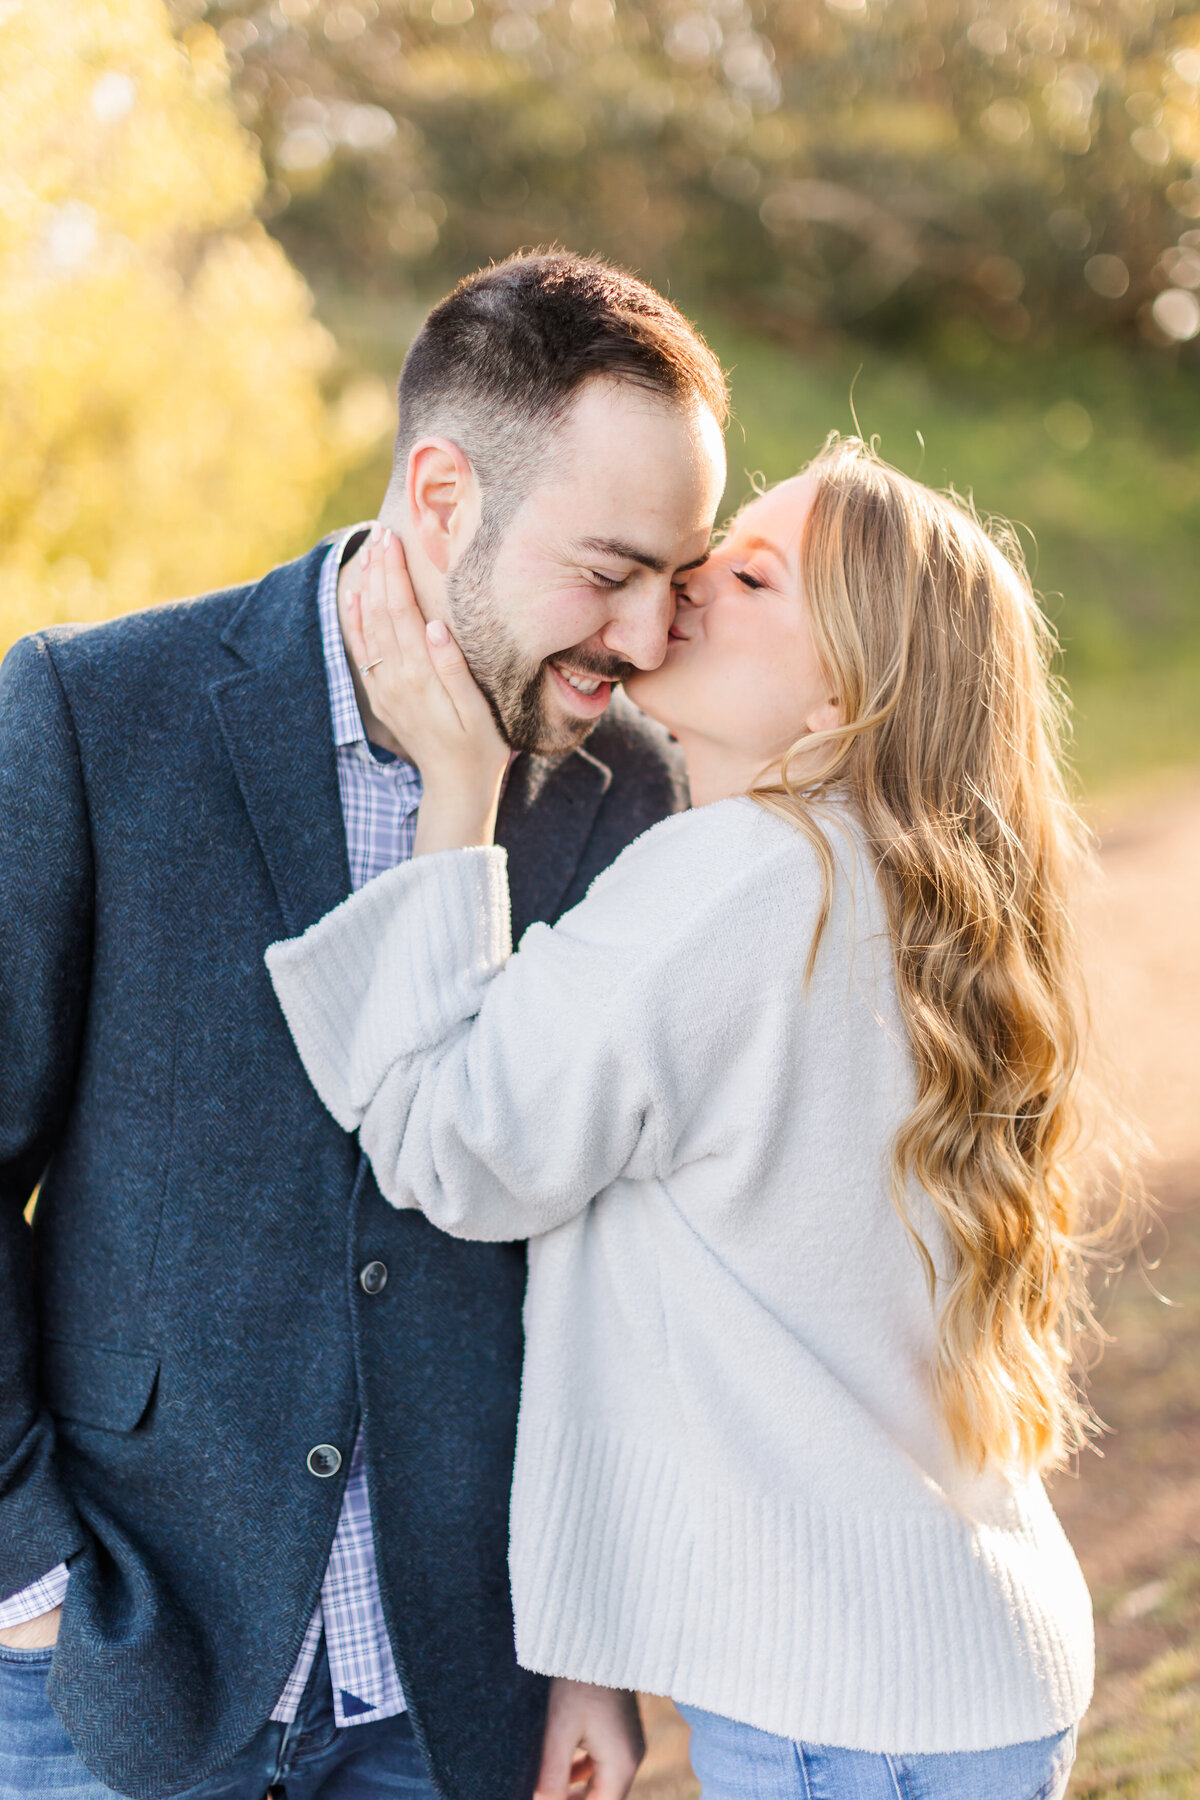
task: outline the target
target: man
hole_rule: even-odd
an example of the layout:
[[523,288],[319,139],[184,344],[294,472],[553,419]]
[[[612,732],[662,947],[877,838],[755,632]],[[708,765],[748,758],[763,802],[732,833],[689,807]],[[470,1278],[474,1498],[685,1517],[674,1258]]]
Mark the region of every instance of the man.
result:
[[[557,1682],[548,1684],[515,1666],[507,1575],[507,1508],[520,1372],[524,1250],[456,1242],[384,1204],[356,1143],[331,1122],[306,1080],[267,981],[262,951],[410,852],[421,780],[368,706],[369,675],[349,666],[341,632],[360,527],[248,586],[92,628],[49,630],[17,645],[0,677],[0,1800],[53,1791],[59,1800],[364,1796],[496,1800],[565,1796],[575,1752],[591,1755],[596,1800],[624,1795],[640,1752],[631,1698]],[[509,848],[515,927],[560,915],[626,843],[682,802],[670,744],[622,701],[608,707],[613,682],[662,659],[678,573],[702,560],[723,481],[724,381],[711,354],[672,307],[639,282],[590,260],[539,254],[473,276],[432,312],[403,366],[395,468],[379,518],[401,536],[422,608],[451,622],[515,749],[498,834]]]

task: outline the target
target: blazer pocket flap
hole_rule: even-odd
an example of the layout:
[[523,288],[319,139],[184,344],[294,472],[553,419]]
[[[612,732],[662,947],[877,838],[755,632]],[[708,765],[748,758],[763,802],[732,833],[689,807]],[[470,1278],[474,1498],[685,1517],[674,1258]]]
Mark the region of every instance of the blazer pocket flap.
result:
[[120,1432],[133,1432],[146,1412],[159,1369],[159,1359],[152,1353],[120,1350],[98,1344],[50,1338],[42,1340],[40,1381],[43,1398],[54,1416],[102,1429]]

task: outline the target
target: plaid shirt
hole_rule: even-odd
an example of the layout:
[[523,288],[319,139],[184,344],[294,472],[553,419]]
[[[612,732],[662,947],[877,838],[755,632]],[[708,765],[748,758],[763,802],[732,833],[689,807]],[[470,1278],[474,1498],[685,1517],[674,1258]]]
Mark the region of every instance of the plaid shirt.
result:
[[331,548],[322,566],[318,600],[340,792],[353,890],[411,856],[422,786],[420,775],[412,765],[368,746],[341,637],[336,605],[337,579],[348,541],[356,534],[347,533]]
[[[361,1435],[354,1448],[342,1507],[319,1600],[295,1666],[271,1717],[290,1722],[295,1716],[324,1629],[333,1687],[335,1723],[343,1727],[396,1714],[407,1709],[385,1629],[376,1566]],[[333,544],[320,569],[318,603],[340,794],[353,890],[411,856],[422,789],[419,773],[404,761],[373,751],[366,738],[341,637],[337,611],[337,581],[350,533]]]
[[[296,1662],[271,1717],[287,1723],[294,1719],[324,1630],[333,1688],[335,1724],[347,1727],[407,1710],[384,1625],[375,1556],[361,1434],[353,1449],[342,1506],[319,1599],[309,1624]],[[371,749],[365,735],[342,642],[337,612],[337,581],[350,533],[333,544],[320,569],[318,603],[340,792],[353,890],[411,856],[421,787],[420,775],[410,764]],[[0,1630],[28,1621],[62,1603],[68,1584],[68,1568],[63,1564],[0,1603]]]

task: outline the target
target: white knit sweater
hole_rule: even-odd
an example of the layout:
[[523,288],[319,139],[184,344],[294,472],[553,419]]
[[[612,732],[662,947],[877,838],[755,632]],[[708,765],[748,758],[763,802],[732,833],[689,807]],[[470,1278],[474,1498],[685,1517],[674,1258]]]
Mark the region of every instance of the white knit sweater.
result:
[[[809,986],[803,977],[822,886],[816,856],[801,834],[745,799],[730,799],[663,822],[628,848],[556,928],[534,925],[511,956],[505,856],[498,848],[427,856],[380,876],[299,938],[268,951],[270,972],[307,1071],[335,1119],[360,1135],[385,1196],[462,1238],[530,1238],[527,1344],[512,1506],[511,1565],[519,1661],[536,1671],[667,1695],[790,1737],[868,1750],[915,1753],[990,1748],[1058,1732],[1082,1716],[1092,1683],[1092,1615],[1084,1579],[1039,1481],[974,1476],[954,1461],[930,1396],[933,1314],[921,1267],[889,1198],[889,1149],[912,1096],[911,1058],[897,1005],[886,919],[865,851],[848,824],[832,832],[839,863],[831,915]],[[936,1262],[946,1247],[921,1195],[913,1209]]]

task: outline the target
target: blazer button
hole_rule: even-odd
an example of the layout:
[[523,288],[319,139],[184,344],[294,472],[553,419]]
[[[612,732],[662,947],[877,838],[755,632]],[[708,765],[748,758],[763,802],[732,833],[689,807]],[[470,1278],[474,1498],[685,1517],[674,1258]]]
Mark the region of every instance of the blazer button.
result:
[[360,1284],[365,1293],[371,1296],[376,1295],[382,1291],[388,1281],[388,1269],[382,1261],[374,1260],[367,1263],[360,1272]]
[[327,1478],[336,1474],[342,1465],[342,1456],[337,1448],[328,1444],[319,1444],[310,1450],[307,1459],[307,1467],[311,1474],[319,1478]]

